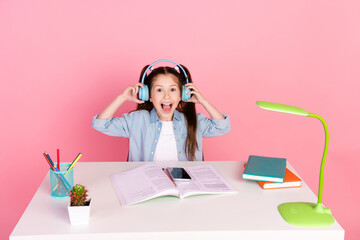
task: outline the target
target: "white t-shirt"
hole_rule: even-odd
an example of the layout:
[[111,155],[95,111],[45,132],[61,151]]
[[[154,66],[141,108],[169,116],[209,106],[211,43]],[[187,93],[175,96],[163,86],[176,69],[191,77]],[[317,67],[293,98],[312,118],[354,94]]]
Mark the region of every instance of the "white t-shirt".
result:
[[162,127],[158,141],[155,152],[153,161],[178,161],[177,149],[175,137],[173,129],[173,122],[171,121],[161,121],[162,125]]

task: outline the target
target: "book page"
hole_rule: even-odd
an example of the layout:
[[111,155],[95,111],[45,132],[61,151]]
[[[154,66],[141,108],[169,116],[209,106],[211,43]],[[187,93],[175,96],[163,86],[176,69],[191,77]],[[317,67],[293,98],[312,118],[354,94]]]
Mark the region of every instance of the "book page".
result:
[[178,192],[172,182],[160,167],[159,167],[154,164],[145,164],[145,165],[126,171],[116,174],[110,176],[113,185],[120,201],[123,206],[145,201],[149,199],[165,195],[173,195],[177,196]]
[[213,166],[209,165],[201,165],[203,166],[186,167],[185,169],[192,178],[190,182],[180,182],[176,181],[175,183],[180,193],[180,197],[185,197],[193,195],[202,194],[213,194],[232,193],[236,193],[237,191],[219,174]]

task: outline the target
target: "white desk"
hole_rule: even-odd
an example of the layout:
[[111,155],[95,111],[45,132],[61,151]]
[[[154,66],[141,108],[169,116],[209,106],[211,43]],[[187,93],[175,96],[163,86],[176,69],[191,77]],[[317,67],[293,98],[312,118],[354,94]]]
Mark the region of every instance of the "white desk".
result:
[[[229,239],[276,239],[307,240],[316,239],[339,240],[344,238],[344,230],[336,221],[333,226],[324,228],[301,228],[290,225],[283,220],[277,210],[278,205],[285,202],[301,201],[316,202],[317,198],[304,182],[302,188],[270,190],[262,190],[256,182],[246,181],[241,178],[244,162],[181,162],[170,165],[187,166],[202,164],[213,164],[229,183],[237,190],[239,194],[225,195],[214,195],[198,196],[181,199],[170,197],[159,198],[131,206],[122,207],[112,186],[109,175],[129,169],[144,163],[109,162],[83,162],[77,163],[74,169],[75,182],[88,186],[92,201],[90,224],[83,226],[71,225],[68,217],[67,206],[69,199],[62,200],[51,198],[50,193],[50,187],[49,174],[46,175],[38,190],[10,236],[10,240],[29,239],[57,239],[61,240],[74,239],[132,239],[154,239],[158,240],[189,239],[204,239],[208,240]],[[164,168],[168,164],[158,164]]]

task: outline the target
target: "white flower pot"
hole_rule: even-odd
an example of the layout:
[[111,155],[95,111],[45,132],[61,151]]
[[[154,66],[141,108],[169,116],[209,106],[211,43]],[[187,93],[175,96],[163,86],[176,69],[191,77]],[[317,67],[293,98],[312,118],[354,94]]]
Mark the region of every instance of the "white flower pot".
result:
[[91,200],[88,206],[68,206],[68,211],[71,224],[88,224],[90,215],[90,212]]

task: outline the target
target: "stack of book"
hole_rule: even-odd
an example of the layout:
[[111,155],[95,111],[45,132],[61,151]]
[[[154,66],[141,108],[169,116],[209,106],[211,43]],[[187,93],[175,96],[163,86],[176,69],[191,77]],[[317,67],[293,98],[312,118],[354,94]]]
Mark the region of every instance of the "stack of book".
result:
[[290,188],[295,187],[301,187],[302,180],[287,168],[286,167],[286,158],[279,158],[269,157],[250,155],[243,174],[243,179],[257,181],[260,186],[264,189]]

